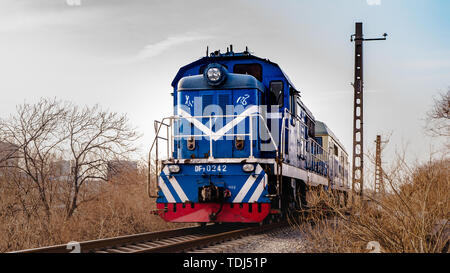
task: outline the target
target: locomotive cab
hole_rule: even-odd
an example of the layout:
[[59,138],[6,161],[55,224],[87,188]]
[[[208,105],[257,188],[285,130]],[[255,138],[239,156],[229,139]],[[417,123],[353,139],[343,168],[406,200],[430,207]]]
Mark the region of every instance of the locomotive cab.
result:
[[[207,67],[203,75],[188,76],[181,79],[178,84],[176,114],[182,117],[177,124],[176,128],[177,138],[175,142],[175,158],[239,158],[260,157],[259,140],[258,134],[260,125],[259,108],[263,99],[265,88],[254,76],[229,73],[225,67],[214,63]],[[217,70],[220,75],[214,74],[210,70]],[[216,82],[210,80],[215,78]]]

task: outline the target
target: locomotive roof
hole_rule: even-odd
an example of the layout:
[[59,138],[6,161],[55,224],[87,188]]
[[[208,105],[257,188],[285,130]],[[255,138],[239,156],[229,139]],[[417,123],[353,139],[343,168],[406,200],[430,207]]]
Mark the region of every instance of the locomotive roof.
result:
[[308,116],[313,120],[315,121],[315,118],[311,111],[306,106],[303,102],[303,101],[299,99],[298,101],[301,106],[305,111]]
[[[180,79],[185,75],[185,72],[194,67],[208,64],[213,63],[218,61],[241,60],[255,60],[269,64],[273,65],[278,68],[286,80],[292,88],[296,91],[300,93],[298,89],[294,85],[288,76],[281,68],[277,63],[272,62],[268,59],[261,58],[251,54],[247,49],[246,51],[238,53],[233,51],[224,53],[220,53],[220,51],[216,51],[205,57],[199,59],[180,68],[171,84],[175,88],[180,86],[179,83]],[[306,107],[300,99],[300,101],[302,106],[310,117],[314,120],[315,119],[311,111]]]
[[204,57],[180,68],[173,81],[171,85],[175,87],[180,79],[182,78],[186,71],[193,67],[204,64],[212,63],[216,61],[235,60],[256,60],[270,64],[276,66],[281,71],[283,75],[286,79],[291,87],[295,90],[298,91],[288,76],[284,72],[277,63],[272,62],[268,59],[264,59],[253,55],[245,51],[241,53],[230,52],[221,54],[220,52],[212,53],[210,56]]
[[334,141],[340,146],[343,151],[347,154],[346,150],[345,150],[344,146],[335,135],[327,125],[323,122],[316,120],[315,127],[315,134],[318,135],[328,135],[333,138]]

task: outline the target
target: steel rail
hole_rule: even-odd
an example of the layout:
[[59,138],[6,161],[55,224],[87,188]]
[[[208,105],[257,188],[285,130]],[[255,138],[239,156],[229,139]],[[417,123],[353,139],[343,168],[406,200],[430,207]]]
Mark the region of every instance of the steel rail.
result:
[[[146,233],[87,241],[78,243],[80,247],[80,252],[85,253],[93,252],[106,253],[164,253],[181,252],[196,248],[200,248],[249,235],[263,232],[286,225],[285,221],[276,223],[253,227],[246,227],[242,228],[242,225],[220,226],[195,227],[176,229],[157,232]],[[12,253],[68,253],[73,250],[66,244],[62,244],[53,246],[29,249],[11,252]]]
[[[207,226],[207,229],[199,227],[192,227],[175,229],[153,232],[143,233],[103,239],[92,240],[88,241],[80,242],[81,252],[88,252],[93,250],[124,245],[128,244],[158,240],[167,238],[194,234],[202,232],[209,232],[212,226]],[[72,250],[67,248],[67,244],[62,244],[51,246],[15,251],[10,253],[68,253]]]
[[253,227],[249,227],[241,229],[229,231],[217,234],[206,236],[200,238],[189,240],[184,241],[172,244],[164,245],[157,247],[133,251],[130,253],[167,253],[182,252],[193,249],[198,248],[206,247],[212,245],[222,243],[222,242],[240,238],[252,234],[260,233],[284,226],[288,223],[284,222],[279,222],[277,223],[269,224],[261,226]]

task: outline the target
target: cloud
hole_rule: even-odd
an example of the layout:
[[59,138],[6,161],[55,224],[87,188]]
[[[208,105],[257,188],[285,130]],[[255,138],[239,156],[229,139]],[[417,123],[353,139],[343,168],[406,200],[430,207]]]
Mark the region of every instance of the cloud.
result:
[[212,36],[199,34],[197,33],[189,32],[184,34],[176,36],[171,36],[166,39],[156,43],[147,45],[138,53],[137,58],[138,60],[142,60],[150,58],[157,56],[171,48],[185,43],[190,42],[209,39],[213,38]]
[[[98,18],[101,11],[100,8],[94,7],[81,9],[77,7],[66,5],[64,0],[62,7],[56,6],[32,6],[37,2],[17,2],[22,5],[13,5],[7,6],[0,4],[0,33],[12,33],[41,30],[46,31],[52,28],[78,26],[82,23],[86,24]],[[31,5],[25,5],[25,3],[29,4]]]
[[373,6],[377,6],[381,5],[381,0],[366,0],[368,5]]

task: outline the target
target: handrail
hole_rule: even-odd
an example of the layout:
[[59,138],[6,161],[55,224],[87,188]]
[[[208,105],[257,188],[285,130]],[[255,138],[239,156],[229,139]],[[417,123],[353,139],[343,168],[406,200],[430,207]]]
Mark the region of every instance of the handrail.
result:
[[[266,120],[261,113],[256,113],[245,115],[240,114],[232,115],[223,115],[191,116],[187,117],[181,116],[173,116],[167,117],[155,123],[159,125],[155,127],[156,135],[149,151],[148,174],[147,189],[149,197],[157,197],[151,195],[151,160],[152,152],[154,148],[158,149],[158,139],[160,138],[167,141],[167,155],[169,159],[174,154],[173,147],[175,139],[179,139],[191,137],[209,137],[210,145],[210,159],[214,159],[213,142],[218,140],[212,139],[217,136],[240,136],[249,137],[250,141],[250,158],[253,158],[253,139],[254,141],[253,118],[256,117],[262,121],[260,123],[269,135],[271,144],[273,145],[276,152],[277,161],[281,164],[284,160],[286,146],[285,144],[287,131],[290,131],[290,127],[285,124],[292,118],[301,125],[307,126],[298,116],[294,115],[286,108],[281,119],[282,119],[280,148],[276,143],[272,134],[268,127]],[[299,136],[302,143],[302,149],[301,154],[307,157],[307,164],[311,164],[323,162],[327,172],[328,179],[334,179],[334,167],[330,165],[330,159],[331,153],[325,150],[321,145],[311,138],[305,139],[304,136]],[[213,126],[212,121],[213,118],[233,118],[240,117],[249,118],[249,132],[240,134],[230,133],[226,133],[232,129],[220,134],[211,130]],[[200,134],[189,134],[183,135],[174,133],[174,125],[176,121],[183,120],[193,123],[193,119],[205,119],[209,119],[209,132]],[[159,171],[158,151],[156,157],[155,175],[156,179],[156,191]],[[167,127],[167,138],[160,137],[162,125]],[[344,185],[349,183],[345,175],[345,165],[344,167],[342,181]],[[347,163],[347,173],[349,164]],[[230,122],[236,122],[234,120]]]
[[[170,127],[172,124],[171,122],[170,125],[169,125],[163,122],[167,119],[170,119],[170,117],[166,118],[163,118],[160,122],[159,121],[155,121],[155,125],[159,123],[159,127],[156,130],[156,127],[155,127],[156,135],[154,140],[149,151],[148,168],[147,189],[147,193],[150,198],[155,198],[158,196],[153,196],[151,193],[151,153],[156,143],[156,148],[157,146],[160,131],[162,126]],[[155,166],[155,170],[156,178],[157,180],[158,166],[158,162],[156,162]],[[156,151],[156,159],[158,156],[158,151]],[[167,136],[167,139],[169,139],[169,136]],[[157,181],[156,179],[156,183],[157,185]],[[157,193],[156,189],[155,192]],[[156,161],[158,161],[157,158]]]
[[[306,150],[309,146],[309,151],[306,151],[306,154],[312,158],[308,158],[307,162],[315,160],[325,163],[327,167],[329,164],[329,152],[324,149],[321,145],[311,138],[306,139],[302,136],[299,138],[304,142]],[[282,123],[282,127],[281,153],[284,158],[285,152],[286,131],[290,131],[289,126],[286,126],[286,122],[288,118],[293,118],[297,121],[302,125],[306,127],[307,126],[300,118],[293,114],[286,108],[284,112]],[[317,154],[313,153],[313,147],[319,148],[322,150],[322,156],[317,156]]]
[[[156,164],[155,168],[156,184],[157,185],[158,175],[158,162],[159,164],[158,155],[158,139],[161,138],[167,141],[167,156],[169,157],[173,152],[173,143],[176,138],[198,137],[209,136],[210,146],[210,159],[213,159],[213,148],[212,141],[214,136],[222,136],[222,134],[212,133],[212,118],[223,118],[240,117],[249,118],[249,133],[241,134],[230,134],[224,133],[223,136],[249,136],[251,145],[250,146],[250,158],[253,158],[253,140],[255,139],[253,135],[253,118],[257,117],[262,120],[261,124],[264,125],[264,128],[267,132],[274,147],[277,157],[279,156],[279,149],[267,125],[267,123],[263,116],[259,113],[252,113],[254,114],[244,115],[240,114],[236,115],[220,115],[198,116],[182,117],[184,116],[172,116],[164,118],[160,121],[156,121],[154,122],[160,126],[155,127],[156,134],[149,151],[148,169],[147,190],[149,197],[153,198],[158,197],[151,194],[151,161],[153,148],[156,148]],[[203,119],[205,118],[209,118],[210,127],[209,134],[195,135],[176,135],[172,131],[174,128],[174,121],[184,119],[192,123],[191,119]],[[161,129],[163,125],[167,127],[167,138],[163,138],[159,136]],[[165,123],[169,119],[169,124]],[[155,190],[157,193],[157,186]]]
[[[212,138],[219,136],[240,136],[249,137],[250,144],[250,158],[253,158],[253,139],[254,141],[253,119],[256,117],[261,120],[260,125],[269,135],[271,144],[273,145],[276,153],[277,163],[281,165],[284,160],[286,145],[285,146],[286,134],[292,129],[285,123],[292,118],[301,125],[308,127],[297,115],[293,115],[288,109],[284,109],[284,115],[279,119],[282,119],[280,148],[276,143],[272,134],[268,127],[267,122],[261,113],[256,113],[245,115],[240,114],[234,115],[224,115],[192,116],[187,117],[179,116],[172,116],[164,118],[160,121],[155,121],[155,130],[156,134],[149,151],[148,171],[147,188],[147,192],[150,197],[159,197],[151,195],[151,180],[152,158],[152,152],[156,147],[155,176],[155,191],[157,194],[158,188],[159,162],[158,145],[158,139],[162,139],[167,141],[167,156],[170,160],[174,154],[174,143],[175,139],[179,139],[191,137],[209,137],[210,145],[210,159],[214,159],[213,147],[212,142],[217,140]],[[331,179],[335,180],[334,174],[335,168],[330,165],[330,159],[331,153],[325,150],[321,145],[311,138],[306,139],[302,134],[300,138],[302,148],[301,155],[306,156],[307,164],[311,165],[317,163],[324,162],[323,170],[327,170],[327,176],[331,184]],[[213,126],[212,121],[213,118],[233,118],[240,117],[249,118],[249,132],[240,134],[227,133],[231,128],[227,131],[219,134],[211,130]],[[205,119],[209,119],[209,132],[200,134],[189,134],[183,135],[174,133],[175,122],[181,120],[186,120],[191,123],[196,119]],[[339,178],[344,186],[347,186],[349,180],[345,173],[345,166],[349,172],[349,162],[343,166],[343,176]],[[167,129],[167,138],[160,137],[161,130],[164,125]],[[283,171],[280,168],[277,173]]]

